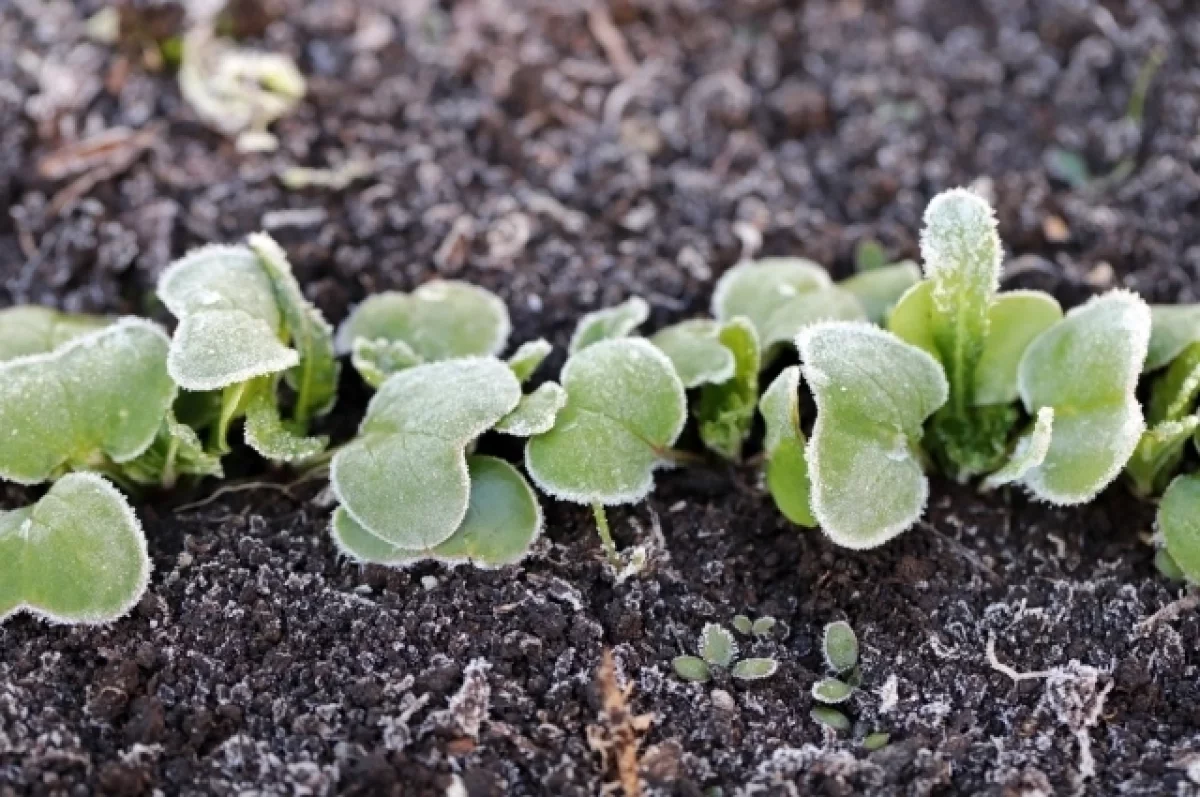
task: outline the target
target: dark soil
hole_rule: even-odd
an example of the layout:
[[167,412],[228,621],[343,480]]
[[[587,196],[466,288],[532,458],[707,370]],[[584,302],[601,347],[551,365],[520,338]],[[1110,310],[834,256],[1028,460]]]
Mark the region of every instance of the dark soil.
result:
[[[157,273],[190,246],[268,228],[287,248],[310,297],[335,321],[366,294],[443,275],[480,282],[508,300],[519,340],[544,335],[563,345],[580,313],[640,293],[654,304],[656,325],[705,311],[714,280],[759,232],[764,254],[805,254],[846,275],[858,240],[876,236],[896,256],[915,256],[921,210],[938,189],[971,182],[994,199],[1012,259],[1007,287],[1042,287],[1069,304],[1116,284],[1158,301],[1196,301],[1200,261],[1199,14],[1188,0],[848,0],[789,4],[768,0],[615,0],[604,14],[561,0],[237,2],[233,20],[254,43],[295,55],[311,83],[303,108],[276,125],[283,147],[271,156],[242,156],[194,117],[170,76],[146,69],[137,48],[88,44],[81,24],[98,3],[0,0],[0,227],[0,304],[38,302],[78,310],[162,315],[151,297]],[[619,543],[656,546],[650,571],[617,586],[605,572],[587,510],[546,501],[548,533],[525,566],[497,571],[360,568],[339,558],[325,533],[329,505],[320,485],[245,459],[232,464],[237,490],[194,508],[217,484],[140,499],[157,573],[133,614],[108,629],[60,629],[21,616],[0,628],[0,794],[210,794],[596,795],[617,777],[588,739],[602,708],[594,677],[603,649],[612,648],[635,713],[653,713],[643,771],[651,794],[1187,795],[1200,793],[1200,619],[1192,612],[1143,633],[1137,624],[1179,595],[1152,567],[1152,509],[1116,486],[1090,508],[1062,510],[936,481],[927,521],[880,550],[853,554],[789,526],[770,505],[752,468],[666,472],[650,502],[612,514]],[[694,647],[700,627],[744,613],[778,618],[774,635],[747,648],[779,659],[779,673],[764,682],[681,683],[670,658]],[[824,674],[817,640],[825,622],[846,618],[862,640],[864,687],[849,706],[854,732],[835,737],[809,718],[811,684]],[[144,154],[82,186],[44,166],[44,158],[107,128],[162,126]],[[373,157],[375,173],[344,191],[285,191],[274,174],[287,164],[325,165]],[[1129,159],[1131,176],[1073,188],[1045,165],[1054,148],[1080,153],[1098,177]],[[1166,52],[1140,127],[1124,115],[1139,71],[1159,46]],[[350,374],[329,430],[345,438],[363,414],[367,393]],[[860,740],[876,729],[892,734],[887,748],[867,754]],[[0,487],[3,507],[27,503],[33,492]],[[1036,676],[1013,679],[996,662]]]

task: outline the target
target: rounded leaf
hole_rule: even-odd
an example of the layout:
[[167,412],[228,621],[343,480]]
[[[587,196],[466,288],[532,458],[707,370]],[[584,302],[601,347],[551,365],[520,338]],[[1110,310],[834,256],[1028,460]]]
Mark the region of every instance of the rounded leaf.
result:
[[992,489],[1021,480],[1029,471],[1041,465],[1049,451],[1053,432],[1054,410],[1049,406],[1038,411],[1034,427],[1020,438],[1008,462],[1001,468],[990,475],[982,484],[983,490]]
[[649,306],[641,297],[633,297],[611,308],[605,308],[585,314],[577,324],[568,347],[568,354],[573,355],[589,346],[602,341],[627,337],[649,318]]
[[733,667],[730,674],[733,678],[744,681],[758,680],[772,676],[778,669],[778,662],[771,658],[752,658],[741,659]]
[[783,370],[763,394],[759,407],[766,426],[763,447],[767,458],[766,473],[767,487],[778,509],[789,521],[807,528],[813,528],[818,524],[811,511],[811,486],[809,470],[804,448],[805,440],[800,428],[799,387],[800,368],[795,365]]
[[831,678],[825,678],[813,685],[811,692],[814,699],[827,704],[839,704],[849,699],[855,691],[853,687],[837,679]]
[[701,632],[699,648],[700,655],[708,664],[724,668],[729,667],[737,656],[738,650],[738,645],[731,632],[716,624],[710,623],[705,625]]
[[1149,372],[1166,367],[1193,343],[1200,342],[1200,304],[1186,305],[1151,305],[1152,330],[1143,371]]
[[727,321],[740,316],[748,318],[754,326],[761,340],[765,340],[767,320],[775,310],[799,294],[828,288],[832,283],[826,270],[812,261],[801,258],[767,258],[762,260],[739,263],[725,272],[718,281],[712,297],[712,313],[718,320]]
[[976,405],[1009,404],[1018,399],[1017,377],[1020,361],[1027,347],[1043,332],[1056,324],[1064,316],[1061,307],[1052,296],[1038,291],[1013,291],[997,294],[988,311],[989,329],[976,371],[974,400]]
[[650,341],[670,358],[685,388],[690,389],[706,384],[718,384],[733,378],[735,363],[733,354],[719,339],[720,323],[709,319],[694,319],[667,327],[651,337]]
[[836,621],[826,625],[823,634],[823,653],[827,666],[838,674],[849,671],[858,665],[859,649],[857,638],[851,626],[846,621]]
[[558,413],[566,402],[566,391],[555,382],[545,382],[532,393],[524,395],[515,409],[499,421],[495,427],[496,431],[515,436],[526,437],[547,432],[553,427]]
[[673,669],[680,678],[693,682],[707,682],[711,676],[707,663],[702,659],[696,656],[682,655],[674,658],[672,662]]
[[1189,474],[1176,477],[1167,488],[1160,503],[1156,522],[1166,550],[1177,567],[1186,577],[1188,581],[1194,584],[1200,583],[1200,476]]
[[835,731],[845,732],[850,730],[851,724],[848,718],[843,714],[835,709],[823,706],[811,709],[810,716],[817,722]]
[[508,364],[521,383],[525,383],[541,365],[554,348],[547,340],[540,338],[539,339],[521,344],[518,348],[507,360]]

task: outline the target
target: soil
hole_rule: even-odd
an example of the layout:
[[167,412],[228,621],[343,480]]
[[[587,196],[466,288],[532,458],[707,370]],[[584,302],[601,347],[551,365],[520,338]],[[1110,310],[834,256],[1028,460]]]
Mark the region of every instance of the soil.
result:
[[[1196,301],[1200,262],[1199,14],[1192,3],[1137,0],[808,0],[615,0],[610,5],[554,0],[233,2],[230,26],[253,44],[294,55],[310,82],[305,103],[275,126],[282,148],[270,155],[240,155],[187,108],[171,75],[148,68],[140,44],[90,44],[83,22],[101,4],[14,0],[0,4],[0,222],[0,304],[35,302],[91,312],[164,314],[152,301],[156,274],[189,247],[267,228],[286,246],[309,296],[336,322],[366,294],[442,276],[472,280],[500,293],[514,315],[514,342],[546,335],[562,349],[579,314],[639,293],[654,304],[653,327],[704,312],[715,278],[744,254],[803,254],[846,276],[857,241],[874,236],[895,256],[915,256],[922,208],[938,189],[971,183],[994,199],[1011,259],[1005,286],[1048,289],[1069,305],[1110,286],[1129,286],[1154,301]],[[244,456],[230,463],[232,490],[209,483],[138,499],[156,570],[149,592],[130,616],[108,628],[57,628],[21,616],[0,627],[0,794],[196,794],[597,795],[619,779],[604,738],[640,735],[605,723],[595,672],[608,648],[635,715],[654,715],[642,737],[644,790],[655,795],[1200,795],[1200,618],[1193,612],[1143,630],[1138,623],[1180,595],[1152,566],[1152,509],[1116,485],[1089,508],[1054,509],[1010,491],[987,495],[936,479],[926,521],[882,549],[854,554],[788,525],[772,507],[752,466],[664,472],[650,501],[611,513],[619,544],[653,546],[648,571],[617,585],[603,567],[588,510],[545,500],[548,530],[525,565],[492,572],[424,565],[403,572],[355,565],[339,557],[325,532],[330,505],[322,486]],[[681,683],[670,659],[694,648],[701,627],[741,613],[778,619],[773,633],[742,648],[779,661],[778,674],[757,682]],[[811,719],[810,685],[825,674],[818,642],[824,623],[848,619],[863,645],[863,687],[846,707],[854,729],[836,736]],[[344,190],[286,190],[275,177],[286,165],[326,165],[371,158],[372,174]],[[92,165],[69,157],[68,145],[118,127],[154,130],[136,151]],[[345,440],[363,413],[368,392],[349,373],[327,431]],[[1157,51],[1165,54],[1140,123],[1126,114],[1139,73]],[[168,4],[140,2],[128,14],[172,31],[179,18]],[[1060,152],[1078,153],[1096,180],[1085,186],[1064,179]],[[0,507],[21,506],[37,493],[4,485]],[[861,739],[874,730],[892,734],[886,748],[867,753]],[[1125,161],[1133,171],[1102,179]]]

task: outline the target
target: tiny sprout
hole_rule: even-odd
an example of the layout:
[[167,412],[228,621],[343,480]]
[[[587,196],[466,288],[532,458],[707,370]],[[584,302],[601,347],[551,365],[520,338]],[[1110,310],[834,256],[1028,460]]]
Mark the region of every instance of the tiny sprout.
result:
[[751,633],[756,636],[762,637],[769,636],[773,631],[777,624],[776,618],[765,616],[756,620],[751,628]]
[[800,369],[795,365],[783,370],[763,394],[759,407],[765,423],[764,451],[766,458],[766,476],[767,486],[777,508],[789,521],[810,529],[817,525],[811,509],[811,487],[808,463],[805,454],[805,439],[800,427],[799,389]]
[[884,748],[890,742],[890,734],[886,732],[874,732],[865,737],[862,744],[863,748],[869,752],[873,752]]
[[824,706],[819,706],[812,709],[810,713],[811,718],[821,724],[835,731],[842,732],[846,732],[850,730],[851,724],[848,718],[838,710]]
[[139,601],[148,583],[151,565],[142,528],[125,498],[103,478],[89,472],[64,475],[34,506],[0,513],[0,622],[23,610],[55,624],[105,624],[123,617]]
[[620,339],[628,336],[649,318],[649,305],[641,297],[633,297],[619,305],[587,313],[579,321],[569,343],[568,354],[574,355],[591,345],[606,340]]
[[732,634],[724,628],[718,625],[710,623],[705,625],[702,631],[699,651],[702,658],[711,665],[723,668],[728,668],[738,656],[738,646]]
[[744,635],[751,635],[753,628],[753,624],[749,617],[743,614],[738,614],[733,618],[732,623],[735,630]]
[[103,317],[68,314],[40,306],[17,306],[0,310],[0,363],[24,356],[48,353],[70,340],[95,331],[109,324],[110,320]]
[[688,655],[682,655],[674,658],[672,662],[675,671],[683,680],[694,682],[705,682],[709,680],[711,675],[708,665],[702,658]]
[[[704,626],[701,633],[699,656],[682,655],[673,659],[673,667],[678,675],[686,681],[703,682],[710,679],[712,668],[728,669],[732,678],[745,681],[757,680],[769,677],[777,671],[778,663],[772,658],[749,658],[738,660],[738,645],[731,632],[717,624],[709,623]],[[739,614],[734,620],[735,627],[739,625],[739,619],[745,621],[742,625],[749,629],[749,619]]]
[[825,678],[813,685],[811,692],[814,699],[827,704],[838,704],[844,702],[850,698],[854,692],[854,687],[835,678]]
[[521,344],[518,348],[507,360],[509,366],[521,383],[527,382],[542,364],[546,358],[553,350],[553,346],[543,338]]
[[836,621],[825,625],[823,637],[823,651],[825,662],[830,669],[839,674],[849,672],[857,666],[859,654],[859,648],[857,638],[851,626],[846,621]]
[[1176,477],[1167,488],[1160,503],[1156,523],[1165,553],[1169,560],[1166,564],[1168,572],[1177,571],[1192,584],[1200,584],[1200,476],[1190,474]]

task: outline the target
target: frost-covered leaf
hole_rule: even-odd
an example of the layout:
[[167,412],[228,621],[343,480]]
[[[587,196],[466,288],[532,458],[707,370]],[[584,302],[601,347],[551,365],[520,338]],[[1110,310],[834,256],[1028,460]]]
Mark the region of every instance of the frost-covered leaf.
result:
[[823,653],[825,661],[828,667],[835,672],[842,673],[852,670],[858,665],[859,649],[857,638],[851,626],[846,621],[836,621],[826,625],[823,634]]
[[667,327],[651,337],[650,341],[664,352],[671,360],[685,388],[690,389],[703,385],[723,383],[733,378],[735,366],[734,353],[719,341],[721,323],[708,319],[693,319]]
[[807,528],[813,528],[818,524],[812,514],[810,498],[811,490],[808,465],[805,453],[805,440],[800,425],[799,387],[800,371],[799,366],[790,366],[780,373],[763,394],[759,407],[765,423],[764,452],[767,460],[766,475],[768,489],[778,509],[792,522]]
[[1029,345],[1043,332],[1058,323],[1063,317],[1062,309],[1056,300],[1048,294],[1036,291],[1011,291],[997,295],[988,311],[989,331],[976,371],[975,405],[1009,404],[1018,400],[1017,379],[1019,363]]
[[507,360],[509,366],[522,384],[528,381],[552,351],[554,347],[547,340],[541,338],[521,344],[516,351]]
[[1192,415],[1181,419],[1161,422],[1147,429],[1142,435],[1134,452],[1126,466],[1126,471],[1132,481],[1134,492],[1140,496],[1145,497],[1161,492],[1175,472],[1184,455],[1186,445],[1200,427],[1200,417]]
[[264,458],[277,462],[293,463],[309,459],[323,452],[328,444],[328,439],[324,437],[311,437],[301,434],[282,420],[275,397],[275,385],[269,380],[258,388],[247,404],[244,434],[246,443]]
[[1032,429],[1020,437],[1008,462],[1001,468],[990,475],[982,484],[983,489],[994,489],[1004,485],[1019,481],[1030,471],[1043,463],[1049,450],[1053,432],[1054,411],[1053,407],[1044,407],[1038,411],[1035,423]]
[[760,367],[760,348],[755,329],[746,318],[737,318],[720,326],[717,340],[734,356],[735,365],[733,377],[719,384],[705,385],[701,391],[696,412],[701,439],[708,448],[729,460],[739,460],[743,445],[751,430],[758,398],[758,374]]
[[574,331],[568,347],[568,355],[574,355],[589,346],[602,341],[624,338],[633,333],[649,316],[649,305],[641,297],[632,297],[621,304],[588,313],[581,318]]
[[105,459],[121,464],[140,456],[153,442],[178,390],[166,370],[168,338],[155,324],[139,319],[127,318],[107,327],[69,341],[49,353],[27,356],[0,364],[0,428],[5,444],[0,449],[0,477],[23,484],[35,484],[52,478],[64,468],[84,469],[104,464]]
[[904,294],[921,279],[921,268],[912,261],[903,261],[890,265],[883,265],[864,271],[840,282],[839,287],[855,296],[865,311],[867,319],[876,324],[882,324],[892,309]]
[[545,492],[560,499],[587,504],[619,504],[639,501],[653,488],[653,471],[682,430],[687,416],[685,391],[668,357],[643,338],[629,338],[597,342],[570,358],[561,375],[568,398],[550,432],[530,438],[525,454],[526,468],[534,482]]
[[336,453],[331,466],[331,486],[351,517],[368,531],[394,545],[415,550],[428,550],[449,538],[462,523],[471,496],[465,447],[511,411],[521,399],[520,385],[507,365],[495,358],[465,358],[421,365],[401,372],[388,379],[371,400],[357,437]]
[[1200,303],[1186,305],[1152,305],[1150,309],[1152,320],[1152,331],[1143,371],[1149,372],[1163,368],[1170,364],[1194,343],[1200,342]]
[[181,387],[193,391],[216,390],[295,367],[299,362],[299,354],[284,344],[285,321],[280,311],[272,281],[257,255],[246,246],[211,245],[192,251],[168,267],[159,280],[158,295],[170,312],[179,319],[168,360],[169,373]]
[[890,734],[885,732],[874,732],[865,737],[862,744],[863,748],[869,752],[873,752],[884,748],[890,742]]
[[515,436],[526,437],[544,433],[553,428],[558,413],[566,403],[567,398],[565,390],[555,382],[545,382],[531,393],[523,396],[515,409],[496,424],[496,431]]
[[701,633],[699,648],[700,656],[710,665],[726,668],[732,664],[738,653],[738,646],[731,632],[717,624],[709,623],[704,626]]
[[497,355],[504,349],[511,331],[511,324],[506,306],[497,296],[486,290],[465,282],[434,280],[420,286],[410,294],[394,291],[374,294],[361,303],[337,330],[337,350],[343,354],[352,351],[355,339],[403,341],[425,362],[436,362],[456,358]]
[[848,718],[843,714],[835,709],[823,706],[811,709],[810,716],[817,722],[835,731],[845,732],[850,730],[851,724]]
[[1089,501],[1116,477],[1132,455],[1144,430],[1143,415],[1134,395],[1150,335],[1150,315],[1146,304],[1133,293],[1117,290],[1096,298],[1070,311],[1064,320],[1037,338],[1026,351],[1019,368],[1018,385],[1022,401],[1030,415],[1051,406],[1055,413],[1051,445],[1043,463],[1026,474],[1022,481],[1036,497],[1062,506]]
[[360,562],[400,566],[431,559],[449,564],[470,563],[478,567],[493,568],[516,563],[525,557],[542,528],[542,513],[533,491],[519,471],[507,462],[491,457],[475,455],[469,458],[470,497],[467,512],[462,522],[450,537],[427,551],[405,549],[390,544],[363,528],[341,506],[335,511],[331,527],[336,545],[346,555]]
[[947,401],[948,388],[940,366],[930,355],[875,327],[852,323],[827,323],[808,328],[798,339],[805,378],[815,398],[819,414],[806,452],[812,486],[811,507],[824,532],[840,546],[861,549],[878,546],[910,527],[923,512],[929,488],[917,452],[924,421]]
[[820,321],[855,321],[867,319],[866,309],[854,294],[840,287],[833,286],[799,294],[782,303],[766,316],[761,325],[761,345],[766,361],[770,361],[782,347],[791,345],[799,333],[805,328]]
[[179,476],[210,476],[223,477],[223,472],[220,457],[209,453],[192,427],[178,421],[169,410],[154,441],[148,449],[135,459],[122,465],[120,471],[126,477],[139,484],[157,484],[167,488],[172,487]]
[[400,340],[391,341],[383,339],[371,340],[364,338],[358,338],[353,341],[351,359],[352,365],[366,383],[371,387],[377,389],[393,374],[420,364],[422,360],[411,348],[408,344]]
[[813,698],[823,703],[830,704],[837,704],[842,703],[849,699],[854,693],[853,687],[835,678],[825,678],[815,683],[811,690]]
[[683,655],[674,658],[672,662],[673,668],[678,676],[686,681],[697,682],[707,682],[711,676],[708,664],[702,659],[695,656]]
[[1182,419],[1191,413],[1200,395],[1200,342],[1184,348],[1170,364],[1165,373],[1154,380],[1146,410],[1148,424],[1154,424]]
[[0,310],[0,363],[20,357],[51,352],[60,345],[82,335],[88,334],[109,324],[111,319],[98,316],[67,314],[42,306],[27,305],[12,307]]
[[1164,493],[1157,515],[1157,526],[1167,552],[1175,564],[1192,584],[1200,583],[1200,476],[1189,474],[1175,478]]
[[777,624],[777,620],[769,615],[756,620],[751,628],[751,632],[756,636],[766,636],[771,634]]
[[812,261],[800,258],[769,258],[738,264],[726,271],[717,283],[712,300],[712,314],[719,320],[728,321],[740,316],[749,318],[755,327],[761,342],[766,340],[766,322],[774,311],[798,295],[830,287],[832,283],[826,270]]
[[775,659],[753,657],[740,660],[733,666],[730,673],[733,678],[744,681],[760,680],[772,676],[778,669],[778,663]]
[[753,624],[750,618],[742,614],[738,614],[732,619],[731,623],[736,631],[747,636],[752,633]]
[[151,566],[142,529],[128,502],[111,484],[95,474],[80,473],[63,476],[34,506],[0,513],[0,621],[22,610],[54,623],[97,624],[109,623],[125,615],[139,601],[148,583]]

